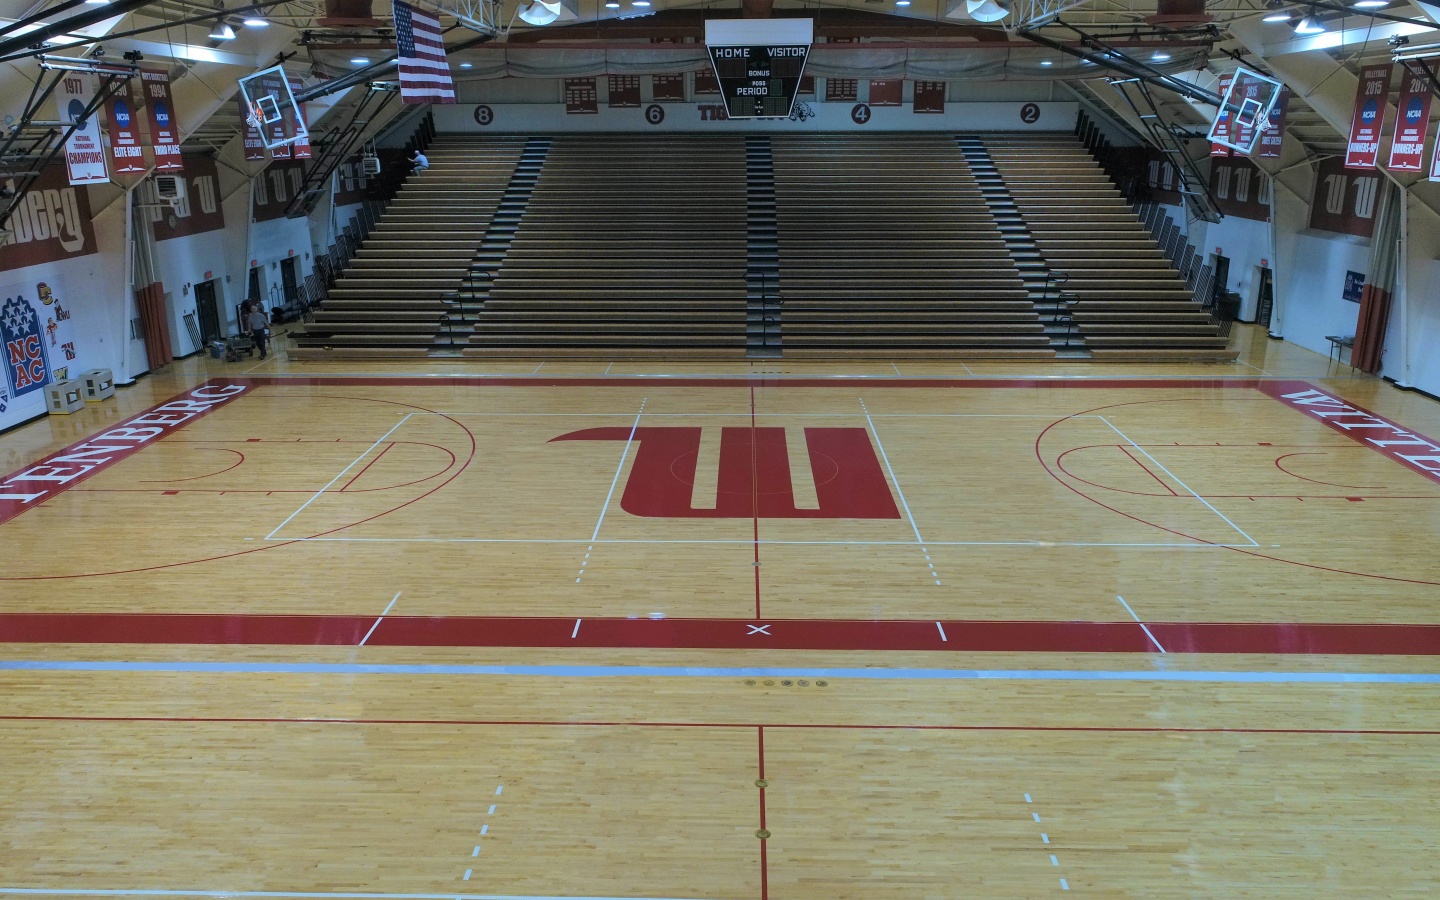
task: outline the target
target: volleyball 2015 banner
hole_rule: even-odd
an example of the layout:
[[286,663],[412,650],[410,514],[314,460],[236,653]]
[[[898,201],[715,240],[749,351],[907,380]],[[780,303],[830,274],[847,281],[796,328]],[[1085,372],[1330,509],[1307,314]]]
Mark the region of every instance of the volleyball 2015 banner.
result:
[[1382,65],[1361,68],[1344,166],[1348,168],[1373,169],[1377,167],[1381,131],[1383,127],[1393,66],[1388,61]]

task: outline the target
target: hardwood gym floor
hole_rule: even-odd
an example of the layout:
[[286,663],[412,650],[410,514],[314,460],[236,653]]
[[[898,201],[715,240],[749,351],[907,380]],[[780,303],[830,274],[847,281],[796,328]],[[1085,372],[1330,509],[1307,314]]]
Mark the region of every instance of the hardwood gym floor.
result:
[[0,504],[0,773],[0,895],[447,898],[1026,898],[1067,891],[1104,896],[1433,896],[1440,881],[1428,859],[1440,833],[1440,666],[1440,482],[1360,434],[1440,436],[1440,405],[1241,328],[1239,363],[1189,366],[1008,363],[288,362],[184,361],[73,417],[46,419],[0,436],[0,494],[46,493]]

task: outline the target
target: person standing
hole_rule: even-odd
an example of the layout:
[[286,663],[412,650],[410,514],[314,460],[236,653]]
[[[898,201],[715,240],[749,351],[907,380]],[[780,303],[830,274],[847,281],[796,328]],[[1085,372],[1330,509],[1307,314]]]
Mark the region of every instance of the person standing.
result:
[[246,326],[250,331],[252,339],[260,352],[260,357],[263,361],[267,356],[267,348],[266,339],[268,332],[268,321],[259,303],[250,304],[246,317]]

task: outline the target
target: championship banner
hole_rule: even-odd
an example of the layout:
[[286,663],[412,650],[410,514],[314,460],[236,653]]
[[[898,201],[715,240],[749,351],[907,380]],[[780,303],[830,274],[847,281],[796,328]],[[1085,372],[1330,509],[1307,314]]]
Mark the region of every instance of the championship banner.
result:
[[[307,135],[295,141],[292,147],[293,158],[298,159],[311,158],[311,145]],[[297,103],[297,115],[305,124],[308,132],[309,123],[305,103]],[[303,87],[302,81],[297,78],[289,78],[291,93],[296,95]]]
[[1393,170],[1418,172],[1424,170],[1424,148],[1431,111],[1432,93],[1428,76],[1423,72],[1417,73],[1407,66],[1403,71],[1401,88],[1389,162],[1389,168]]
[[1270,113],[1268,127],[1262,132],[1259,145],[1260,149],[1258,156],[1265,158],[1279,158],[1281,154],[1284,124],[1289,94],[1289,90],[1285,87],[1280,93]]
[[[1218,110],[1216,119],[1213,125],[1213,129],[1216,135],[1226,139],[1230,139],[1230,116],[1228,111],[1222,107]],[[1214,157],[1227,157],[1231,155],[1231,148],[1223,144],[1212,143],[1210,155]],[[1228,93],[1233,75],[1223,75],[1220,79],[1218,92],[1222,98]]]
[[259,131],[249,120],[250,113],[243,94],[237,94],[243,133],[243,144],[246,161],[256,161],[266,159],[265,146]]
[[111,97],[105,104],[110,144],[110,152],[115,174],[143,174],[147,168],[144,156],[144,148],[138,121],[135,114],[135,105],[126,90]]
[[147,107],[149,111],[150,137],[157,172],[178,171],[183,170],[178,122],[175,119],[168,72],[161,70],[142,68],[141,75]]
[[1344,166],[1348,168],[1373,169],[1377,167],[1380,141],[1393,66],[1388,62],[1379,66],[1368,66],[1361,69]]
[[92,110],[87,116],[86,111],[94,99],[93,77],[87,74],[67,73],[55,89],[58,120],[65,126],[76,126],[66,141],[64,154],[70,185],[105,183],[109,181],[97,112]]

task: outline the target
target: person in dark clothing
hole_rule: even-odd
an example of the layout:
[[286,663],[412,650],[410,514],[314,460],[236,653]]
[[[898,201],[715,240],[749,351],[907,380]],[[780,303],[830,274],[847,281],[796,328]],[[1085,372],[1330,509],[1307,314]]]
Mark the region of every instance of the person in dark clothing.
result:
[[246,320],[245,324],[249,331],[256,346],[260,352],[260,357],[263,361],[267,356],[267,349],[266,338],[268,331],[268,321],[259,304],[255,303],[247,307]]

